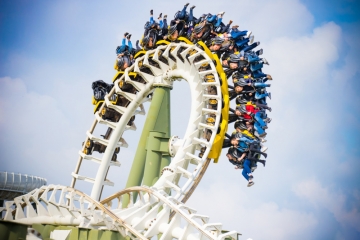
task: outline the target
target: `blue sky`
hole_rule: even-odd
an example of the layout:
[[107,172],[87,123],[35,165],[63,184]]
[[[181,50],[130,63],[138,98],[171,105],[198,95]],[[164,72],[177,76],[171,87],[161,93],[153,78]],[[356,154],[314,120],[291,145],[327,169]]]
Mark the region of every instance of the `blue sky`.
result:
[[[256,41],[260,41],[266,58],[271,64],[263,69],[275,78],[271,84],[272,100],[268,103],[274,110],[269,114],[273,119],[268,131],[268,166],[255,170],[255,186],[248,189],[243,178],[223,156],[218,164],[212,164],[199,187],[189,202],[190,206],[209,216],[212,221],[222,222],[227,229],[235,229],[243,234],[243,239],[360,239],[360,180],[358,176],[360,155],[360,113],[359,80],[360,28],[359,1],[342,1],[278,0],[272,1],[246,0],[229,3],[200,0],[191,2],[197,6],[194,11],[196,15],[203,13],[225,11],[224,21],[232,20],[243,29],[252,30]],[[115,49],[120,43],[124,32],[131,32],[133,41],[140,38],[150,9],[154,9],[155,15],[162,11],[170,16],[182,7],[182,3],[153,0],[131,4],[121,1],[92,2],[86,1],[0,1],[0,171],[12,171],[31,174],[47,178],[49,183],[69,185],[71,180],[70,173],[74,170],[81,144],[93,120],[90,82],[100,79],[110,82],[114,74]],[[172,96],[172,134],[182,136],[189,112],[182,106],[190,106],[190,101],[181,97],[190,93],[185,82],[176,83]],[[130,147],[121,151],[122,168],[111,170],[109,178],[116,183],[115,188],[105,188],[104,197],[123,188],[140,133],[136,131],[128,136]],[[82,173],[92,177],[96,172],[96,165],[89,165]],[[77,188],[89,193],[91,188],[90,184],[80,183]],[[144,120],[140,116],[135,122],[140,128]]]

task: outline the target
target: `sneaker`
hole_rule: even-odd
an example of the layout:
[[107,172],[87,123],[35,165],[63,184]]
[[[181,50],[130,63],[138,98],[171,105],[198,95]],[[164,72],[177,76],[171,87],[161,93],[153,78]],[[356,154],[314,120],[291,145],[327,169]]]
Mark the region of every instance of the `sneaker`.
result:
[[220,12],[217,14],[221,16],[221,17],[226,13],[223,11],[221,12]]
[[231,19],[228,24],[231,25],[233,22]]
[[189,9],[193,9],[197,6],[194,5]]
[[259,135],[261,138],[265,138],[267,134],[265,131],[264,133]]
[[250,187],[254,185],[254,182],[253,181],[249,181],[247,187]]
[[253,172],[258,168],[255,166],[253,167],[251,167],[251,172]]
[[249,38],[252,33],[252,31],[247,31],[247,33],[245,37],[245,38]]
[[129,36],[128,34],[126,38],[127,38],[129,41],[132,35],[130,33]]
[[167,17],[167,15],[164,15],[164,19],[168,18]]
[[160,13],[158,19],[159,20],[161,20],[162,16],[162,13]]
[[252,44],[254,40],[254,36],[252,36],[254,35],[250,36],[249,40],[249,44]]
[[268,96],[270,100],[271,98],[271,93],[269,91]]
[[266,121],[268,123],[269,123],[273,120],[271,118],[267,118]]
[[267,110],[270,112],[272,111],[272,108],[270,107],[269,106]]
[[266,152],[268,148],[269,147],[264,146],[261,148],[261,152]]
[[150,10],[150,15],[153,15],[153,9]]
[[234,25],[233,27],[232,25],[232,29],[236,29],[240,26],[238,25]]
[[261,49],[256,52],[256,53],[258,56],[263,54],[263,49]]
[[262,60],[264,64],[269,65],[269,63],[264,57]]
[[261,127],[265,130],[269,128],[266,126]]
[[260,138],[261,143],[264,143],[268,141],[264,138]]
[[266,76],[268,80],[273,80],[271,76],[272,75],[268,75]]
[[187,3],[183,6],[186,7],[190,4],[188,3]]
[[126,38],[129,33],[127,32],[126,32],[125,31],[124,35]]

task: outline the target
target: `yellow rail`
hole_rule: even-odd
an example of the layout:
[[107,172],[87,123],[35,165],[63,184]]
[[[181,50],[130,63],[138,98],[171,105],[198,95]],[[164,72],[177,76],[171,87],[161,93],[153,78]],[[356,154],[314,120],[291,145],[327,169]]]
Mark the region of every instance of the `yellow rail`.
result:
[[222,150],[222,147],[227,130],[228,126],[229,110],[229,96],[227,78],[225,73],[222,67],[222,65],[217,55],[212,53],[208,47],[206,46],[204,42],[200,41],[198,43],[204,50],[211,59],[215,61],[216,67],[217,72],[221,80],[222,104],[221,117],[222,115],[221,121],[219,125],[220,129],[219,133],[216,136],[210,152],[208,158],[214,159],[214,163],[217,163]]

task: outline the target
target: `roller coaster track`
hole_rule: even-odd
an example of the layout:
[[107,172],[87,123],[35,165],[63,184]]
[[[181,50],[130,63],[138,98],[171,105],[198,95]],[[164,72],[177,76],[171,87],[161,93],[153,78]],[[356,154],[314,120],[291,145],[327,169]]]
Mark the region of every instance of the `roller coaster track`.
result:
[[[71,187],[55,186],[43,187],[6,203],[6,207],[0,211],[5,212],[5,220],[28,224],[39,223],[69,225],[91,228],[117,230],[124,236],[129,236],[135,239],[148,239],[161,233],[161,239],[236,239],[237,235],[235,231],[222,233],[222,225],[218,223],[209,223],[209,217],[197,214],[195,210],[184,205],[199,183],[207,168],[211,159],[217,159],[221,151],[223,134],[227,129],[227,115],[229,111],[227,81],[218,58],[214,55],[202,44],[202,49],[195,45],[182,42],[165,45],[160,45],[156,49],[147,51],[143,56],[137,57],[135,63],[126,69],[122,75],[114,76],[114,87],[106,97],[104,103],[95,114],[95,120],[89,131],[74,172]],[[129,146],[122,134],[127,130],[136,130],[136,126],[132,120],[134,115],[145,115],[143,103],[152,100],[151,95],[156,87],[173,87],[173,81],[184,79],[189,83],[192,101],[189,122],[183,139],[179,140],[169,147],[173,157],[169,166],[164,168],[160,177],[153,187],[132,187],[121,191],[99,202],[103,186],[114,184],[106,178],[110,166],[120,166],[120,162],[112,159],[116,148]],[[99,169],[95,178],[86,177],[79,174],[84,159],[99,163]],[[85,150],[88,140],[107,146],[101,159],[86,154]],[[80,191],[74,189],[76,180],[84,180],[94,184],[91,198]],[[121,114],[121,118],[116,123],[102,118],[103,109],[112,109]],[[107,126],[111,131],[111,135],[106,138],[95,136],[94,131],[99,124]],[[117,104],[108,99],[114,94],[125,98],[128,102],[122,105]],[[121,90],[124,84],[131,84],[136,91],[131,92]],[[129,204],[125,207],[122,202],[123,196],[131,196]],[[114,201],[118,201],[117,207],[113,209]],[[35,212],[31,202],[37,207]],[[139,197],[133,198],[133,193]],[[51,192],[50,198],[46,197]]]
[[[146,187],[134,187],[123,190],[105,199],[100,203],[80,191],[69,187],[49,185],[36,189],[29,193],[16,198],[12,201],[6,202],[5,208],[0,210],[5,212],[4,220],[25,224],[53,224],[69,226],[77,226],[83,228],[89,228],[118,231],[124,236],[128,236],[132,239],[148,239],[155,235],[162,234],[161,239],[223,239],[236,238],[237,234],[235,231],[225,233],[221,233],[221,223],[209,223],[209,218],[203,215],[197,214],[195,210],[186,206],[164,192]],[[122,208],[121,200],[123,196],[128,195],[132,196],[136,192],[139,196],[136,202],[130,201],[126,208]],[[118,207],[110,209],[115,203]],[[171,211],[174,216],[170,219]]]
[[[182,197],[186,200],[192,186],[197,185],[208,164],[208,156],[216,137],[216,132],[220,125],[220,119],[223,99],[220,79],[213,61],[206,52],[196,46],[183,43],[170,43],[169,45],[161,46],[154,50],[147,51],[145,55],[136,59],[135,64],[126,70],[120,78],[115,80],[114,88],[105,99],[105,104],[95,115],[95,120],[92,127],[87,133],[88,137],[85,142],[90,139],[108,145],[101,160],[85,154],[81,150],[79,161],[74,173],[71,187],[75,186],[76,179],[83,179],[94,183],[98,180],[102,186],[107,184],[112,185],[110,181],[106,180],[106,169],[113,165],[120,166],[118,162],[110,161],[116,147],[127,147],[126,140],[121,137],[125,130],[136,129],[135,125],[127,126],[131,117],[137,114],[146,114],[142,102],[151,101],[150,95],[156,86],[172,86],[172,81],[184,79],[189,83],[192,101],[189,123],[184,137],[183,144],[177,151],[170,165],[163,170],[163,174],[155,186],[160,189],[169,188],[175,190],[177,200]],[[106,165],[103,169],[98,171],[99,179],[79,176],[78,173],[83,159],[91,160]],[[102,120],[100,114],[103,107],[113,108],[123,114],[120,120],[116,125],[112,122]],[[114,129],[109,140],[100,139],[92,134],[98,122]],[[130,102],[126,108],[115,105],[107,98],[114,93],[126,97]],[[122,91],[119,86],[122,82],[133,85],[137,91],[136,95],[132,93]],[[208,99],[217,99],[216,109],[209,108]],[[194,153],[202,147],[207,147],[201,158]],[[179,181],[181,176],[187,178],[186,182],[181,187],[176,185]],[[212,116],[215,120],[212,126],[208,124],[206,116]],[[131,73],[136,73],[142,78],[136,81],[132,80]],[[211,137],[204,139],[204,133],[207,129],[212,131]],[[187,170],[189,163],[196,166],[192,173]],[[204,81],[206,76],[212,76],[213,81]],[[217,88],[209,94],[209,87]]]

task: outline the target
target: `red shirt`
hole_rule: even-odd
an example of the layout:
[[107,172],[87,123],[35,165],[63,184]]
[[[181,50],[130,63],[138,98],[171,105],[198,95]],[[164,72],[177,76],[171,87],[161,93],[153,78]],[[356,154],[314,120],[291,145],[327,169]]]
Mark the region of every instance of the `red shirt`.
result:
[[247,111],[253,113],[254,114],[260,111],[256,109],[255,108],[253,105],[246,105],[245,107]]
[[251,116],[245,113],[242,114],[242,115],[244,119],[252,119]]
[[[252,105],[246,105],[245,107],[247,112],[250,112],[254,114],[258,112],[260,110],[254,109],[256,108]],[[242,115],[244,119],[251,119],[253,118],[249,115],[245,113],[242,114]]]

